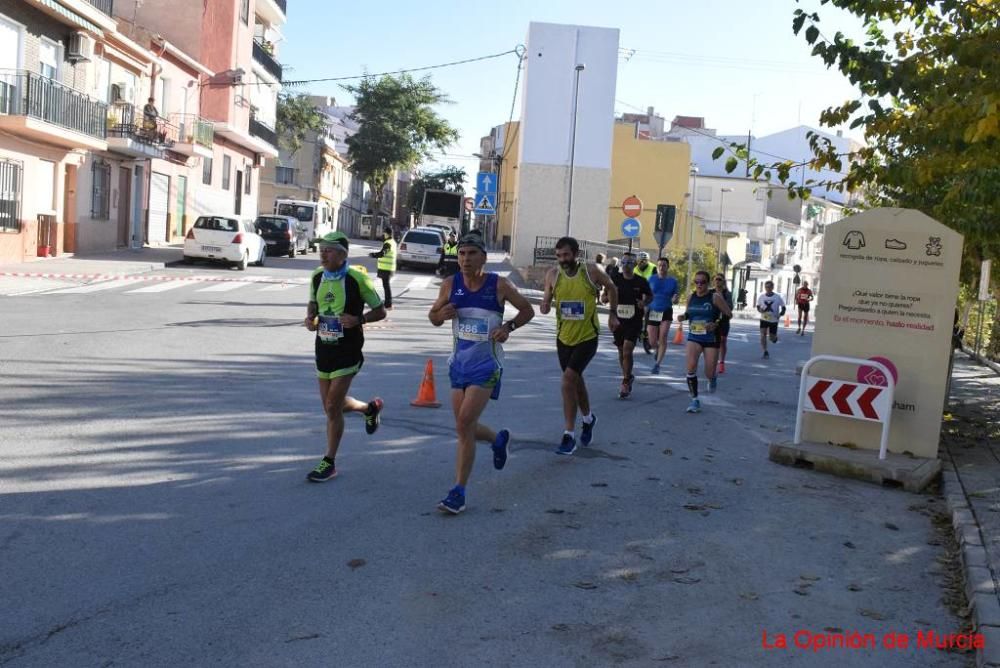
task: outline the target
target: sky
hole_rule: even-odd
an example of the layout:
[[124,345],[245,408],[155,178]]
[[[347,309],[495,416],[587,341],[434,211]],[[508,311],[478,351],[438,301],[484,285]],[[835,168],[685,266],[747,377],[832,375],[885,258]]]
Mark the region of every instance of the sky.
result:
[[[288,18],[279,52],[287,80],[350,76],[441,64],[508,51],[525,42],[530,21],[618,28],[624,53],[619,59],[615,112],[643,112],[650,105],[669,122],[675,115],[704,116],[708,127],[725,134],[761,136],[799,125],[819,126],[820,111],[856,96],[855,90],[838,70],[828,70],[819,58],[810,55],[810,46],[790,28],[796,7],[820,13],[822,33],[831,38],[838,29],[853,37],[861,34],[858,20],[839,9],[820,5],[819,0],[664,0],[641,2],[630,0],[518,0],[456,3],[437,0],[340,3],[327,0],[288,0]],[[479,139],[510,116],[518,60],[510,54],[498,58],[431,70],[432,82],[453,101],[438,110],[461,134],[460,140],[439,157],[439,164],[456,164],[471,173],[478,170]],[[297,86],[294,90],[335,97],[339,104],[351,104],[351,96],[334,81]],[[861,140],[858,132],[845,130],[845,134]],[[513,119],[519,116],[519,97]]]

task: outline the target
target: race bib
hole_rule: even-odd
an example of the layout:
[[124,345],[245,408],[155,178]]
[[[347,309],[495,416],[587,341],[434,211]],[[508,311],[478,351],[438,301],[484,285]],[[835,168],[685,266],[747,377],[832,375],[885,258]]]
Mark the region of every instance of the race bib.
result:
[[690,321],[690,333],[693,335],[705,335],[708,333],[706,327],[707,323],[703,321]]
[[630,319],[634,317],[636,312],[635,306],[630,304],[627,305],[619,304],[617,308],[617,317],[620,319]]
[[479,342],[487,341],[489,336],[488,322],[486,318],[466,317],[460,317],[458,322],[457,331],[457,335],[460,340]]
[[778,321],[777,315],[770,311],[765,311],[762,315],[762,320],[769,323]]
[[330,315],[320,315],[318,333],[320,340],[324,343],[336,343],[343,335],[343,327],[339,317]]
[[563,320],[581,321],[584,320],[585,312],[584,302],[580,301],[565,301],[560,303],[560,312]]
[[662,322],[664,314],[664,311],[650,311],[649,316],[649,320],[652,322]]

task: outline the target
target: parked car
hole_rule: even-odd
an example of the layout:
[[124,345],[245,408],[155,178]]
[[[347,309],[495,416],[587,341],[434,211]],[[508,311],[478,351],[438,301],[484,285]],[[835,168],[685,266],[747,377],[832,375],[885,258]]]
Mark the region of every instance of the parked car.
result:
[[267,253],[274,255],[287,255],[294,258],[297,253],[306,253],[309,249],[310,241],[309,236],[304,226],[295,217],[279,215],[262,215],[257,217],[254,223],[258,234],[264,239]]
[[430,228],[417,227],[406,231],[399,245],[398,256],[398,264],[400,268],[411,266],[418,266],[437,270],[442,255],[445,238],[441,230]]
[[437,223],[429,223],[420,227],[431,228],[439,230],[444,234],[445,238],[447,238],[447,235],[455,232],[454,228],[448,225]]
[[200,216],[184,239],[183,261],[190,262],[195,259],[205,259],[237,266],[240,270],[244,270],[252,262],[260,267],[264,265],[266,254],[266,245],[262,237],[256,233],[253,221],[231,216]]

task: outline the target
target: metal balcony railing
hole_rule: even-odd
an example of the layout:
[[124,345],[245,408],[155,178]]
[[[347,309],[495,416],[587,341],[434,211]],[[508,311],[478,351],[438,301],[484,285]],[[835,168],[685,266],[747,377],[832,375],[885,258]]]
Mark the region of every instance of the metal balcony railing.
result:
[[286,0],[275,0],[277,5],[279,6],[282,11],[282,13],[286,15],[287,17],[287,4]]
[[211,149],[214,143],[214,124],[194,114],[172,114],[170,120],[178,129],[178,141],[182,143],[196,144]]
[[278,81],[282,81],[282,67],[274,57],[266,50],[262,44],[255,39],[253,42],[252,55],[254,60],[260,64],[268,73],[275,77]]
[[275,147],[279,146],[275,130],[251,116],[248,129],[250,135],[262,139]]
[[113,0],[85,0],[90,4],[108,16],[114,16],[113,9]]
[[172,147],[178,140],[178,127],[159,116],[152,118],[136,112],[134,105],[128,103],[116,102],[110,108],[107,118],[107,133],[109,137],[127,138],[156,147]]
[[67,86],[37,74],[21,70],[0,70],[0,115],[21,115],[39,119],[60,127],[80,132],[99,139],[106,138],[105,120],[107,113],[107,105]]

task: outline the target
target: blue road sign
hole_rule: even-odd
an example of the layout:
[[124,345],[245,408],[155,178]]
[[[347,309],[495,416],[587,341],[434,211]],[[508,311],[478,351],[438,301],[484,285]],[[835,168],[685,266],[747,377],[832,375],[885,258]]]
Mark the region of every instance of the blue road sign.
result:
[[475,202],[474,212],[477,214],[481,214],[492,215],[496,214],[496,193],[487,193],[477,192],[474,202]]
[[476,189],[477,195],[489,194],[493,194],[497,192],[497,174],[490,172],[477,172]]
[[626,218],[621,225],[621,231],[625,238],[634,238],[639,237],[641,230],[641,221],[635,218]]

